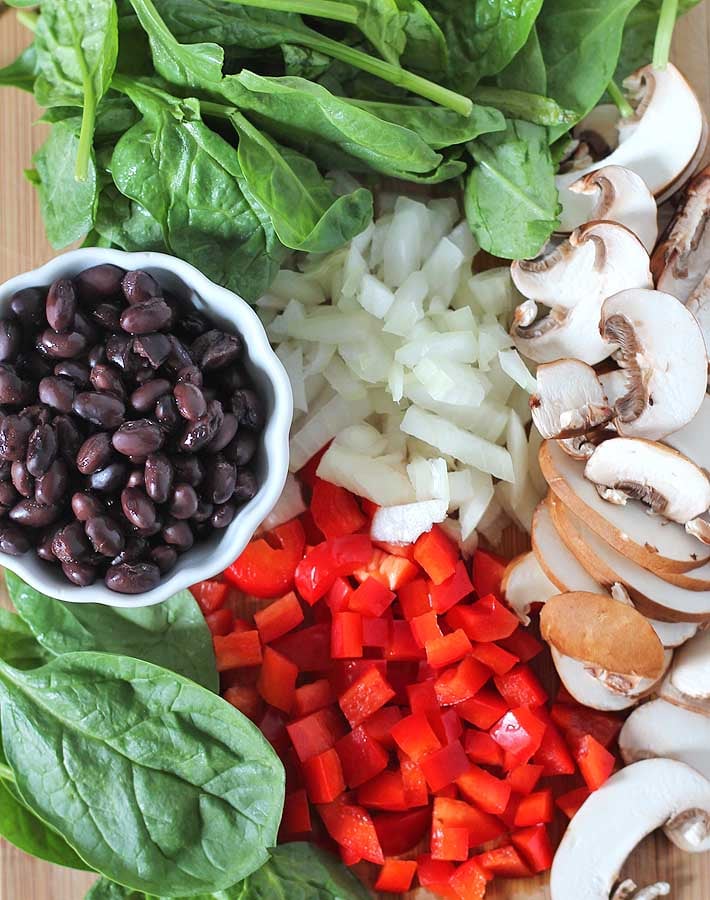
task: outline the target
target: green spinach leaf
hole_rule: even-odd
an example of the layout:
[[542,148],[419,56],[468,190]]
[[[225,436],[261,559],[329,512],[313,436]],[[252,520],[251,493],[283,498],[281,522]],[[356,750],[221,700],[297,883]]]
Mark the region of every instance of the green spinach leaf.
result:
[[330,57],[316,51],[293,44],[283,43],[281,47],[286,75],[300,77],[315,80],[321,76],[330,68],[332,61]]
[[251,874],[269,859],[268,848],[276,844],[284,793],[284,768],[265,738],[251,722],[218,696],[186,679],[144,661],[101,653],[74,653],[59,657],[40,669],[22,673],[0,661],[0,719],[4,749],[20,795],[27,806],[62,835],[90,866],[109,878],[136,889],[175,897],[225,889]]
[[0,658],[16,668],[22,669],[31,668],[42,665],[51,659],[51,655],[38,643],[29,627],[19,616],[4,609],[0,609]]
[[[662,0],[641,0],[629,14],[624,29],[620,57],[614,77],[619,84],[629,75],[637,69],[649,63],[652,59],[655,36],[662,4]],[[678,0],[678,16],[683,15],[698,4],[701,0]]]
[[0,86],[9,86],[16,87],[29,92],[33,92],[37,71],[37,55],[35,45],[31,44],[11,63],[0,70]]
[[558,199],[546,130],[540,126],[520,121],[511,121],[504,133],[482,136],[470,146],[476,165],[469,176],[465,192],[465,208],[468,221],[481,247],[493,255],[511,259],[536,256],[557,225]]
[[136,657],[176,672],[215,692],[220,688],[210,633],[199,607],[189,591],[182,591],[163,603],[150,607],[127,609],[103,606],[97,604],[65,603],[37,591],[12,572],[5,572],[9,596],[18,612],[41,646],[53,656],[79,651],[98,651]]
[[417,70],[432,73],[438,77],[446,70],[448,63],[448,49],[443,32],[425,5],[419,0],[396,0],[398,6],[405,19],[404,28],[406,36],[406,45],[401,57],[402,64]]
[[526,42],[506,67],[495,76],[495,82],[498,87],[507,89],[527,91],[541,95],[545,95],[547,91],[547,73],[536,27],[533,26]]

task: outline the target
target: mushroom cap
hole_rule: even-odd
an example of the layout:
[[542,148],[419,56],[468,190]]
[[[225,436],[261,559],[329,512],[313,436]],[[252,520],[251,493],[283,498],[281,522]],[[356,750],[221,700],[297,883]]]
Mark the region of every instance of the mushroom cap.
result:
[[680,693],[689,698],[696,700],[705,700],[710,699],[710,631],[700,631],[694,638],[686,643],[679,651],[669,677],[670,684]]
[[561,359],[553,362],[540,365],[536,371],[537,391],[530,396],[530,406],[533,420],[539,432],[546,438],[565,438],[585,433],[602,425],[611,418],[612,411],[609,407],[601,384],[594,370],[585,363],[575,359]]
[[[691,422],[682,428],[666,437],[663,442],[688,458],[703,470],[710,471],[710,441],[708,437],[710,433],[710,395],[705,394],[698,412]],[[710,587],[710,583],[706,586]]]
[[586,591],[599,594],[603,590],[595,579],[576,558],[562,540],[555,528],[551,515],[550,500],[543,500],[534,512],[531,534],[534,555],[540,567],[546,576],[558,589],[555,593],[574,591]]
[[637,707],[625,722],[619,736],[619,750],[626,765],[648,758],[666,758],[676,760],[691,766],[706,778],[710,778],[710,717],[687,710],[663,699],[656,699]]
[[585,663],[560,653],[553,645],[550,649],[557,674],[568,693],[579,703],[588,708],[609,712],[617,712],[630,708],[639,702],[639,696],[614,692],[607,687],[589,668]]
[[[643,838],[657,828],[672,823],[687,811],[701,811],[706,819],[710,811],[710,782],[696,770],[678,761],[666,759],[650,759],[637,762],[612,775],[600,789],[591,794],[569,824],[554,858],[550,882],[552,900],[607,900],[623,863],[634,848]],[[669,832],[669,838],[677,840],[677,832]]]
[[[615,355],[626,376],[626,391],[616,400],[614,425],[621,435],[659,440],[690,423],[701,406],[707,387],[708,356],[702,331],[693,314],[672,295],[659,291],[636,289],[623,291],[607,298],[602,306],[599,327],[602,337],[619,348]],[[613,375],[616,388],[619,376]]]
[[626,497],[639,500],[649,505],[653,512],[675,522],[684,524],[703,514],[710,506],[710,480],[702,470],[686,457],[671,448],[659,443],[639,438],[620,437],[605,441],[597,447],[586,463],[584,474],[588,480],[599,486],[608,488]]
[[542,637],[561,653],[609,672],[655,680],[662,674],[664,665],[664,649],[657,635],[646,619],[637,610],[606,595],[583,592],[571,592],[551,598],[542,609],[540,620]]
[[537,561],[534,553],[528,552],[518,556],[510,562],[506,568],[501,584],[501,590],[506,602],[518,617],[523,625],[528,626],[530,622],[529,613],[532,605],[536,603],[544,603],[559,592],[557,586],[549,580]]
[[641,504],[614,505],[603,500],[599,495],[594,484],[584,477],[584,468],[581,463],[567,455],[554,441],[545,441],[541,446],[539,458],[542,472],[551,489],[561,501],[579,517],[597,534],[626,557],[657,574],[686,573],[710,561],[710,549],[685,532],[681,526],[668,522],[657,516],[648,516]]

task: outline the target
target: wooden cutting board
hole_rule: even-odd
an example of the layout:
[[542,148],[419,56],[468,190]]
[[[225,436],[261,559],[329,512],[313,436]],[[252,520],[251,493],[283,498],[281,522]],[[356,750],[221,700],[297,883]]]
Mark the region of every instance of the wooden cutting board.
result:
[[[54,254],[45,237],[33,189],[23,177],[23,170],[29,167],[32,153],[42,143],[45,128],[34,124],[39,112],[31,96],[20,91],[4,89],[0,93],[0,284],[12,276],[40,265]],[[623,871],[642,885],[665,879],[671,883],[673,900],[710,900],[710,854],[700,857],[682,854],[659,834],[650,837],[637,849]],[[81,900],[93,880],[92,876],[44,864],[27,856],[0,839],[0,900]],[[706,110],[710,112],[710,4],[702,3],[681,21],[676,32],[674,58],[694,86]],[[486,896],[491,900],[550,900],[544,878],[517,882],[496,880]],[[13,11],[5,11],[0,17],[0,67],[10,62],[28,42],[28,33],[17,23]],[[525,549],[525,537],[513,535],[507,542],[510,555]],[[3,581],[0,587],[0,603],[7,604]],[[557,900],[577,900],[571,897]]]

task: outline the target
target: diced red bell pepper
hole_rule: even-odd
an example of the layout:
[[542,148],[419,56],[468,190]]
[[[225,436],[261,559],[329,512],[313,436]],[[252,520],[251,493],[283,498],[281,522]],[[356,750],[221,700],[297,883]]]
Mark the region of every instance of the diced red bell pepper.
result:
[[474,643],[472,648],[471,655],[486,666],[496,675],[502,675],[509,671],[519,662],[518,657],[492,642]]
[[364,615],[362,619],[363,639],[363,647],[383,649],[388,645],[390,633],[391,619],[385,618],[371,618]]
[[400,765],[406,801],[411,808],[425,806],[429,799],[428,790],[425,777],[419,765],[404,754],[400,752]]
[[501,595],[501,584],[507,563],[500,557],[484,550],[476,550],[473,559],[472,574],[476,591],[480,598],[489,594]]
[[384,861],[384,857],[371,816],[361,807],[351,804],[339,799],[329,804],[319,806],[318,811],[329,834],[336,842],[359,858],[381,865]]
[[303,527],[298,519],[294,519],[270,531],[266,536],[252,540],[237,560],[224,571],[225,578],[239,589],[253,596],[261,598],[270,598],[281,597],[293,588],[295,571],[302,558],[305,545],[305,535]]
[[438,713],[440,708],[435,688],[435,683],[432,679],[416,682],[408,685],[406,690],[410,708],[413,713],[422,713],[428,715]]
[[228,596],[229,587],[226,583],[213,580],[204,580],[190,587],[190,591],[193,595],[204,615],[208,615],[222,608]]
[[469,842],[469,836],[468,829],[462,826],[447,825],[434,816],[432,820],[430,843],[431,858],[438,860],[453,861],[463,861],[468,858]]
[[436,585],[433,581],[428,584],[432,607],[437,613],[444,614],[466,597],[473,593],[473,587],[464,563],[458,561],[453,574],[442,583]]
[[291,710],[294,698],[296,681],[298,677],[298,669],[293,663],[273,649],[267,646],[264,651],[264,655],[257,685],[257,689],[264,700],[271,705],[287,713]]
[[302,768],[309,799],[313,803],[328,803],[334,800],[344,792],[346,786],[339,756],[334,748],[330,748],[322,753],[311,757],[302,763]]
[[227,636],[214,635],[213,640],[217,669],[219,673],[230,669],[254,666],[260,664],[262,660],[262,651],[258,631],[253,630],[244,632],[233,632]]
[[471,724],[481,729],[487,730],[503,716],[508,710],[508,705],[492,687],[483,687],[475,696],[456,705],[455,709],[460,717]]
[[534,873],[545,871],[551,867],[554,854],[545,825],[541,824],[512,833],[511,839],[515,847],[521,854]]
[[456,781],[471,768],[471,764],[460,742],[456,740],[420,760],[419,764],[432,791],[437,791]]
[[254,613],[254,620],[263,643],[269,644],[295,628],[304,620],[303,611],[295,593],[291,592],[285,596],[275,601],[268,606]]
[[491,676],[490,670],[471,656],[467,656],[457,666],[443,672],[434,684],[438,701],[443,707],[460,703],[476,695]]
[[388,553],[376,547],[373,551],[372,559],[366,568],[357,570],[353,574],[358,581],[363,582],[368,578],[372,578],[388,589],[396,592],[419,575],[421,570],[410,560],[401,556]]
[[415,762],[419,763],[423,758],[441,748],[441,745],[426,716],[422,713],[414,713],[402,719],[392,727],[392,738],[403,752]]
[[399,813],[379,813],[372,816],[376,831],[384,854],[388,856],[397,856],[407,852],[420,843],[429,827],[431,819],[430,809],[426,806],[421,808]]
[[395,598],[395,594],[385,586],[373,578],[367,577],[349,597],[349,609],[362,615],[377,618],[382,616],[389,607]]
[[363,639],[362,618],[359,613],[346,611],[334,613],[332,617],[331,632],[331,643],[330,652],[333,659],[353,658],[362,657],[363,653]]
[[346,690],[339,698],[339,704],[344,714],[353,728],[360,724],[382,707],[393,698],[395,693],[393,689],[376,668],[372,668],[367,671]]
[[518,657],[521,663],[527,663],[541,653],[544,648],[543,644],[528,631],[521,626],[508,637],[500,641],[500,644],[509,652]]
[[320,672],[329,668],[331,663],[330,648],[330,624],[317,624],[291,633],[279,639],[272,644],[273,648],[296,664],[302,673]]
[[509,770],[515,767],[528,762],[540,746],[546,727],[527,707],[519,707],[508,712],[491,728],[490,733],[493,738],[505,752],[505,768]]
[[360,805],[368,808],[393,812],[400,811],[406,811],[409,807],[405,795],[401,771],[385,770],[360,786],[357,792],[357,800]]
[[339,712],[333,706],[317,711],[301,719],[289,723],[286,727],[287,732],[299,758],[303,762],[311,757],[331,748],[346,733],[346,726]]
[[488,878],[485,870],[472,858],[457,868],[449,883],[455,894],[463,900],[483,900],[486,892]]
[[550,713],[552,719],[562,730],[573,751],[585,735],[589,734],[603,746],[608,749],[616,739],[624,721],[616,715],[576,705],[555,703],[552,707]]
[[326,707],[330,706],[336,702],[335,694],[328,679],[320,679],[295,689],[292,713],[295,717],[301,718]]
[[386,859],[374,886],[376,891],[395,893],[405,893],[410,889],[417,867],[416,861],[412,860]]
[[510,707],[526,706],[531,707],[541,706],[547,702],[548,695],[529,665],[521,664],[502,675],[495,676],[494,681],[498,690]]
[[281,825],[281,833],[290,837],[309,833],[312,828],[309,803],[305,789],[299,789],[285,796]]
[[279,755],[283,757],[288,753],[289,747],[289,736],[286,729],[286,718],[283,713],[271,707],[267,707],[263,715],[257,723],[260,730]]
[[407,621],[394,620],[390,622],[388,643],[385,648],[385,655],[388,660],[407,661],[416,661],[424,658],[424,652],[417,644],[412,633],[410,625]]
[[418,870],[417,874],[420,885],[441,897],[457,897],[448,887],[449,882],[455,871],[455,867],[451,862],[433,859],[430,854],[422,854],[417,859]]
[[447,616],[447,621],[452,628],[462,628],[470,639],[477,642],[491,642],[507,638],[519,627],[519,619],[493,595],[488,594],[469,606],[461,605],[451,610]]
[[334,690],[338,696],[344,693],[353,684],[367,672],[372,669],[377,669],[384,678],[387,673],[387,664],[385,660],[375,659],[349,659],[347,660],[334,660],[328,675]]
[[572,790],[558,797],[555,802],[562,812],[571,820],[591,794],[589,789],[585,787],[581,787]]
[[421,615],[413,617],[409,622],[413,637],[416,643],[420,648],[424,648],[426,643],[437,639],[444,636],[439,626],[437,613],[430,611]]
[[428,612],[432,609],[428,586],[426,581],[421,578],[417,578],[412,581],[402,586],[398,592],[398,599],[405,619],[410,620],[417,616],[422,615]]
[[462,630],[459,629],[441,637],[427,642],[425,646],[427,661],[434,668],[438,669],[451,665],[466,656],[471,651],[471,644],[468,638]]
[[352,788],[358,787],[373,778],[387,767],[388,755],[385,749],[369,736],[362,726],[358,726],[335,743],[335,748],[340,758],[346,784]]
[[457,547],[439,526],[434,525],[430,531],[420,536],[414,545],[414,559],[424,570],[435,585],[439,585],[453,575],[459,559],[459,552]]
[[543,774],[545,768],[541,765],[523,764],[513,769],[507,774],[506,779],[515,793],[522,795],[528,795],[533,791]]
[[[413,681],[419,677],[423,660],[389,660],[387,663],[387,676],[390,683],[395,691],[395,702],[399,705],[405,706],[408,701],[407,688]],[[424,677],[428,677],[427,673]]]
[[504,812],[508,804],[511,793],[511,787],[509,783],[496,777],[475,765],[471,764],[468,770],[459,777],[456,782],[459,789],[465,798],[485,812],[498,815]]
[[430,721],[442,744],[448,744],[460,739],[463,734],[463,726],[456,712],[452,709],[447,709],[442,711],[435,717],[430,717]]
[[368,563],[372,555],[372,543],[367,535],[359,534],[343,536],[326,541],[311,549],[298,564],[295,571],[295,586],[300,596],[311,605],[328,593],[337,578],[347,576]]
[[594,738],[588,734],[582,738],[575,751],[575,757],[581,773],[590,791],[595,791],[607,780],[612,773],[616,762],[615,757]]
[[362,860],[362,857],[355,851],[338,844],[338,850],[343,864],[348,867],[352,867],[359,864]]
[[525,878],[530,877],[532,873],[513,845],[506,845],[483,853],[473,858],[481,867],[492,875],[506,878]]
[[514,826],[518,828],[551,822],[554,814],[554,808],[552,790],[548,788],[527,795],[520,798],[514,820]]
[[472,729],[467,729],[465,734],[464,743],[464,748],[469,758],[474,763],[490,766],[501,766],[503,762],[503,751],[487,732],[479,731]]
[[321,461],[331,442],[329,441],[325,446],[315,453],[313,457],[298,471],[298,477],[301,482],[312,489],[317,479],[316,473]]
[[353,593],[353,589],[345,579],[340,577],[336,578],[326,597],[326,603],[332,613],[344,611],[349,608],[349,600]]
[[435,797],[433,816],[447,825],[467,828],[469,848],[479,846],[497,839],[505,833],[505,828],[500,820],[494,816],[476,808],[465,801],[441,797]]
[[401,720],[402,714],[398,706],[387,706],[378,710],[367,718],[362,724],[369,735],[388,749],[393,749],[395,745],[391,732],[394,725]]
[[541,745],[534,757],[533,762],[544,766],[544,776],[567,775],[575,774],[576,767],[563,736],[552,721],[544,707],[536,708],[536,713],[547,725]]
[[263,711],[263,702],[256,688],[249,686],[242,686],[236,685],[227,689],[222,695],[224,699],[236,708],[251,720],[255,722],[259,719]]
[[314,481],[310,507],[311,512],[316,525],[327,539],[335,538],[355,533],[363,528],[367,521],[361,510],[356,498],[346,489],[316,477]]
[[206,615],[205,620],[210,631],[213,636],[218,635],[225,636],[234,630],[235,621],[233,612],[229,609],[219,609],[214,612]]

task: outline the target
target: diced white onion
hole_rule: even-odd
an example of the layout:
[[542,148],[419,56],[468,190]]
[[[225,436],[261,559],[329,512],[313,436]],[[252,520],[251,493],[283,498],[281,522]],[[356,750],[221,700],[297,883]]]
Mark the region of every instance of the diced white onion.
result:
[[438,500],[429,500],[402,505],[380,508],[373,517],[371,527],[371,537],[375,540],[387,542],[408,544],[414,542],[424,533],[430,531],[433,525],[444,520],[447,514],[447,502]]
[[290,469],[294,472],[299,470],[320,450],[337,435],[340,430],[368,416],[372,412],[367,396],[348,400],[336,395],[308,420],[291,439]]
[[307,510],[302,494],[300,482],[292,474],[288,473],[282,494],[270,514],[265,518],[260,527],[267,532],[300,515]]
[[446,461],[442,458],[427,459],[423,457],[414,457],[407,467],[407,471],[418,501],[427,500],[445,500],[448,506],[450,498],[449,489],[449,481]]
[[382,460],[358,453],[334,443],[328,449],[322,458],[317,471],[319,477],[326,479],[376,503],[387,506],[408,503],[414,501],[414,492],[403,465],[397,466]]
[[507,374],[522,388],[529,394],[535,393],[537,389],[537,383],[535,378],[529,370],[516,349],[506,349],[498,351],[498,358],[502,369]]

